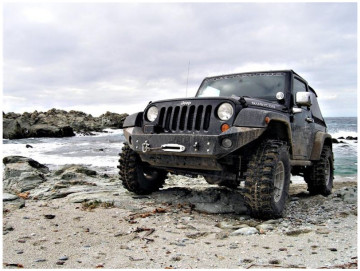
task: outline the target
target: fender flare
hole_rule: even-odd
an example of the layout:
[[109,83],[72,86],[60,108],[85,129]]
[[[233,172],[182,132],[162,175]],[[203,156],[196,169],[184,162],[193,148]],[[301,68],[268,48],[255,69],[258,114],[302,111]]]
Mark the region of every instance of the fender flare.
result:
[[132,114],[127,117],[126,118],[123,124],[123,128],[134,127],[141,127],[142,123],[143,112],[140,112]]
[[[289,145],[292,149],[293,144],[291,128],[289,116],[286,115],[279,112],[275,112],[267,110],[256,109],[252,108],[243,108],[240,112],[236,118],[233,125],[236,126],[242,127],[263,128],[267,128],[272,125],[276,123],[280,123],[280,124],[285,126]],[[270,123],[266,123],[265,120],[266,116],[270,119]]]
[[322,150],[325,143],[329,145],[331,148],[332,150],[332,142],[331,140],[332,138],[330,134],[324,132],[318,131],[315,135],[313,148],[311,153],[310,160],[318,160],[320,159]]

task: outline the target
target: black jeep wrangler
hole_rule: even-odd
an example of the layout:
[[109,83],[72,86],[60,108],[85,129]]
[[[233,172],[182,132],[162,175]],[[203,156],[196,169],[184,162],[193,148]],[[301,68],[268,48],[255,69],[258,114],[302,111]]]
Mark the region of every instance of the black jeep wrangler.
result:
[[128,116],[123,125],[126,142],[123,146],[119,161],[120,177],[125,188],[137,194],[147,194],[162,188],[168,172],[175,174],[202,175],[208,183],[235,188],[243,181],[245,202],[254,217],[267,218],[282,216],[288,195],[290,180],[290,174],[303,176],[307,184],[310,194],[330,195],[332,189],[334,168],[331,135],[327,133],[327,127],[321,113],[317,100],[317,95],[304,79],[291,70],[278,71],[252,72],[217,76],[204,79],[198,90],[195,98],[175,99],[150,102],[144,111]]

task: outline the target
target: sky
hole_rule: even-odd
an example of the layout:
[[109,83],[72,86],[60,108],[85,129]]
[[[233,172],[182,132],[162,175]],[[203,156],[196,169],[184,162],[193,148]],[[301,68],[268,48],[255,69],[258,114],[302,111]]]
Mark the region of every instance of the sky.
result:
[[317,92],[324,117],[357,116],[357,3],[140,3],[8,3],[3,4],[3,82],[2,103],[4,112],[46,111],[52,108],[67,110],[79,110],[97,116],[107,111],[132,114],[143,110],[150,101],[194,96],[203,78],[221,74],[254,71],[292,69],[306,79]]

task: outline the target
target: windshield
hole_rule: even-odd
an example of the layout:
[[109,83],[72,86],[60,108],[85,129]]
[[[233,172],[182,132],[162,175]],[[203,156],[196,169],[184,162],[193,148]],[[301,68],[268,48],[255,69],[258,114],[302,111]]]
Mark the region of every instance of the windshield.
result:
[[219,77],[206,79],[201,86],[197,94],[197,97],[216,97],[221,96],[225,97],[238,96],[238,97],[245,96],[265,99],[270,100],[276,100],[276,93],[281,92],[285,93],[285,82],[286,74],[282,72],[277,72],[275,73],[263,73],[241,74]]

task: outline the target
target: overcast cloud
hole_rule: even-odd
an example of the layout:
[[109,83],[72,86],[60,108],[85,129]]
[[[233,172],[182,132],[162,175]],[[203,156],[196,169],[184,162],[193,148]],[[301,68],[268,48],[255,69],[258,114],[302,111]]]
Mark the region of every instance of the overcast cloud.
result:
[[357,3],[279,3],[275,4],[261,3],[250,4],[246,3],[127,4],[123,3],[106,3],[16,4],[6,3],[3,7],[3,45],[4,49],[3,84],[3,112],[44,111],[53,108],[81,110],[96,116],[107,111],[134,113],[143,110],[148,102],[168,98],[185,97],[189,60],[188,96],[194,96],[199,85],[204,77],[235,72],[275,69],[293,69],[305,78],[317,92],[324,116],[357,116]]

